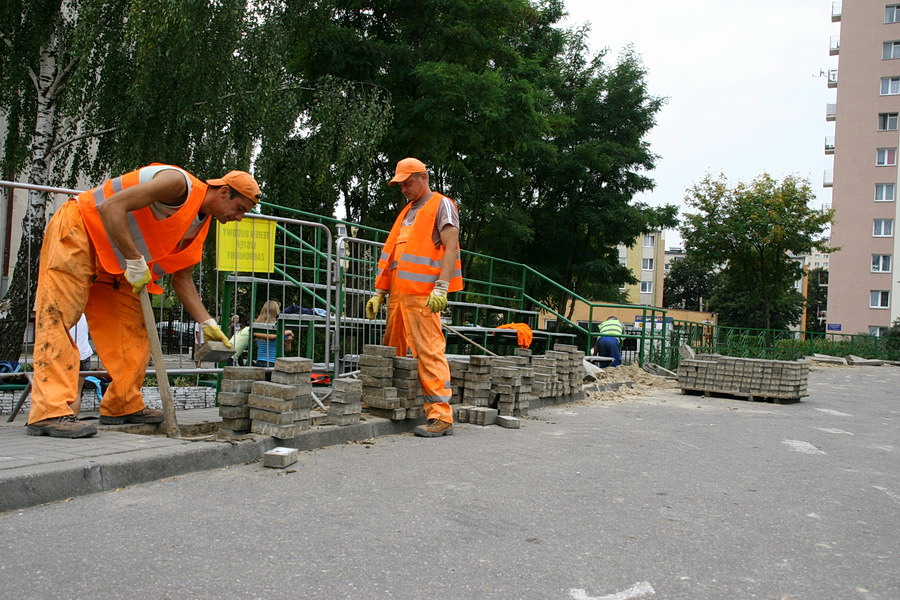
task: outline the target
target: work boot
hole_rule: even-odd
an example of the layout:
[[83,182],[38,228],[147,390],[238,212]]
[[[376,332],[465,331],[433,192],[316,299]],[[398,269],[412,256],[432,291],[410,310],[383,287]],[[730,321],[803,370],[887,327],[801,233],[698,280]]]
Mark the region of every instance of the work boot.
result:
[[145,408],[137,412],[126,415],[118,416],[107,416],[101,415],[99,420],[101,424],[105,425],[124,424],[128,423],[139,424],[151,424],[162,423],[164,419],[163,411],[154,409]]
[[33,423],[27,425],[26,430],[28,435],[38,436],[47,435],[52,437],[73,438],[77,438],[93,436],[97,433],[96,424],[80,421],[74,415],[67,415],[65,416],[47,419]]
[[425,425],[420,425],[414,429],[414,435],[422,437],[439,437],[445,435],[453,435],[453,428],[452,424],[435,419],[429,419]]

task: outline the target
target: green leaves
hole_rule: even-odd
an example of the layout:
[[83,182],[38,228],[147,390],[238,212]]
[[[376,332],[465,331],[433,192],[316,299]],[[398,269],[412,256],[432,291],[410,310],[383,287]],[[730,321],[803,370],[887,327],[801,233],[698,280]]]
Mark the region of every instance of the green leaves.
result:
[[819,211],[809,207],[814,195],[807,181],[792,175],[779,182],[765,173],[750,182],[730,186],[723,174],[715,179],[708,176],[687,191],[686,204],[696,212],[686,213],[682,231],[688,256],[709,268],[722,268],[722,286],[714,297],[711,309],[718,312],[722,324],[779,329],[799,322],[804,299],[792,286],[803,276],[799,262],[793,258],[808,253],[814,249],[824,252],[830,251],[827,241],[822,237],[832,218],[832,211]]

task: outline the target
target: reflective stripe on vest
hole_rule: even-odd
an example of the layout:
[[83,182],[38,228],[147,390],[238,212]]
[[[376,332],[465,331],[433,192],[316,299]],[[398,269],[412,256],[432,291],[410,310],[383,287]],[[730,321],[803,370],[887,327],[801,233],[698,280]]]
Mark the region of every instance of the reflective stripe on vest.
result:
[[[390,271],[396,268],[395,291],[419,295],[426,295],[430,293],[439,277],[445,249],[442,245],[435,249],[432,239],[438,209],[443,195],[436,193],[417,211],[413,225],[400,257],[388,264],[399,237],[403,222],[413,203],[408,203],[398,216],[385,243],[379,259],[375,287],[379,289],[391,290]],[[452,292],[463,289],[461,263],[458,256],[449,283],[448,291]]]
[[607,320],[600,325],[599,332],[600,336],[619,337],[623,335],[624,329],[620,321]]
[[[202,247],[209,230],[211,219],[207,218],[196,235],[185,248],[178,248],[199,212],[208,187],[206,183],[177,167],[171,167],[186,174],[191,183],[191,190],[184,203],[175,213],[164,219],[158,220],[149,206],[127,213],[126,220],[128,231],[137,249],[147,262],[154,280],[198,263],[202,257]],[[101,268],[108,273],[117,274],[124,272],[126,266],[125,259],[121,252],[113,243],[102,223],[98,209],[114,194],[140,183],[140,169],[109,180],[93,189],[78,195],[77,200],[87,232],[96,250]]]

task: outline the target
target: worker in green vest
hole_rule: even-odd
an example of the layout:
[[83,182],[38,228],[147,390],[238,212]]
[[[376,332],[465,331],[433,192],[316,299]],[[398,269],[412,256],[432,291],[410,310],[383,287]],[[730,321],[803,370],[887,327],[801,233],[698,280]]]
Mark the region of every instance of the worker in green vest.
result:
[[624,334],[624,328],[621,322],[615,316],[611,316],[600,325],[599,332],[600,337],[596,340],[595,355],[600,356],[604,356],[613,358],[611,365],[613,367],[621,365],[620,337]]

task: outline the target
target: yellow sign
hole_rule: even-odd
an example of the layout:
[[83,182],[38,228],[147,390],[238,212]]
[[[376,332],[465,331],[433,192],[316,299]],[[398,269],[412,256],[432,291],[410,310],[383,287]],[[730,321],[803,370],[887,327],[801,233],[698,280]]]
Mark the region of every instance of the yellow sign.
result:
[[235,221],[224,225],[217,222],[217,269],[221,271],[260,272],[270,273],[274,271],[274,250],[276,225],[274,221],[266,221],[258,219],[246,219],[240,222]]

